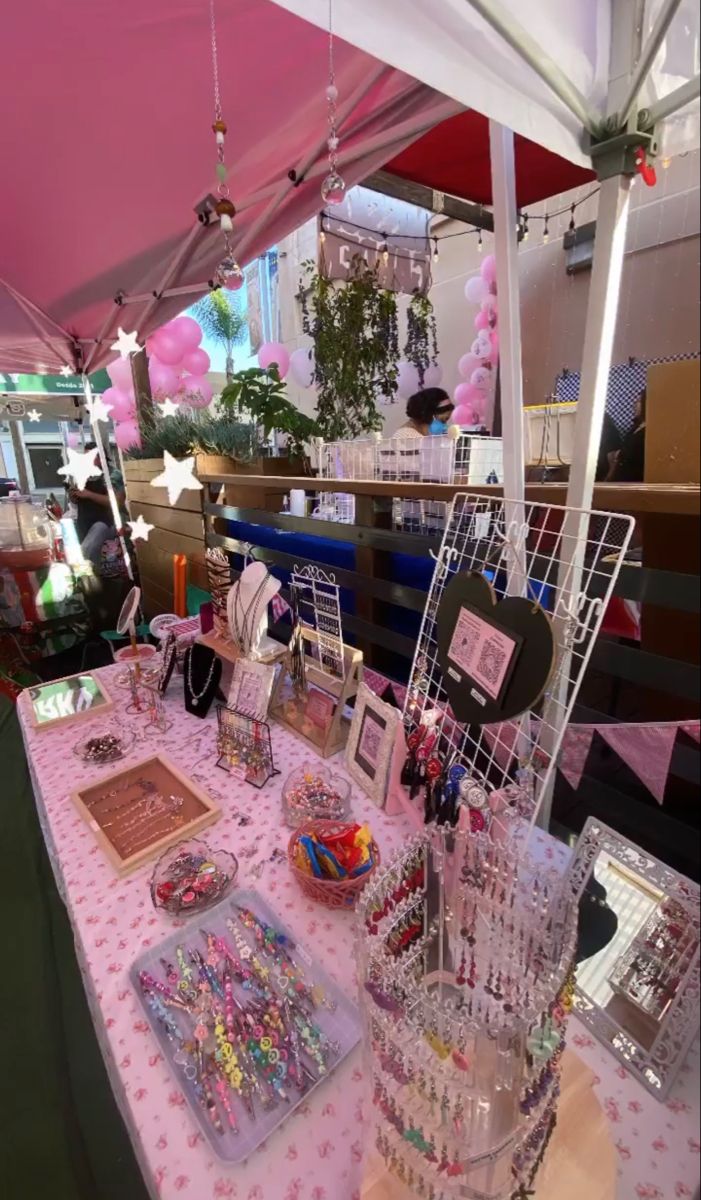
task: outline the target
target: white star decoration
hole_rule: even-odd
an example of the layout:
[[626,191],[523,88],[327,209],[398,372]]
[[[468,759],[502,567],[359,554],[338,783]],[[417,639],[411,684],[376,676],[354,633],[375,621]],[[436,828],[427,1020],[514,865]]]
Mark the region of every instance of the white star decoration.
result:
[[133,353],[137,353],[141,351],[142,347],[138,343],[138,334],[134,332],[127,333],[119,326],[117,341],[110,346],[112,350],[119,353],[122,359],[126,359]]
[[203,484],[193,476],[194,455],[180,460],[175,459],[169,452],[164,451],[164,472],[150,480],[151,487],[166,487],[171,506],[176,504],[183,490],[202,490]]
[[147,541],[150,533],[154,527],[152,524],[148,524],[140,514],[135,520],[129,523],[132,541],[141,540]]
[[65,378],[70,377],[73,373],[70,367],[64,364],[60,369],[59,374]]
[[110,419],[111,415],[111,408],[103,402],[103,398],[95,395],[89,403],[86,403],[85,410],[92,425],[97,421],[106,421]]
[[35,407],[27,412],[27,416],[30,422],[37,422],[41,420],[41,414]]
[[72,478],[79,490],[84,490],[88,479],[102,475],[102,471],[97,461],[97,450],[93,449],[84,453],[68,448],[66,452],[68,457],[68,463],[58,469],[58,474]]
[[174,402],[170,398],[166,397],[165,401],[157,405],[163,418],[175,415],[179,412],[179,406]]

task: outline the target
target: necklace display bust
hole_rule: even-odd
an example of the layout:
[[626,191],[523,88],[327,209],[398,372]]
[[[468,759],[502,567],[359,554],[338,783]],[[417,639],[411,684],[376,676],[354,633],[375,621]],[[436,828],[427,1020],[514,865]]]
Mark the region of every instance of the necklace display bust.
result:
[[270,601],[280,590],[281,584],[268,571],[263,563],[253,562],[244,569],[239,579],[231,587],[227,603],[227,611],[230,635],[234,643],[245,657],[256,658],[267,630],[268,618],[267,614]]

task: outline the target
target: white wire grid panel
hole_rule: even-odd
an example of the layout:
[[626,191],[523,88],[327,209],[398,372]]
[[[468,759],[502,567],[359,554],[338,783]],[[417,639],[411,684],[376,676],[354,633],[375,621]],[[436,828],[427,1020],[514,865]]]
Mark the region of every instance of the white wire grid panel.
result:
[[[562,507],[458,494],[452,503],[427,602],[413,662],[403,717],[408,732],[422,725],[427,710],[438,710],[439,756],[463,765],[491,791],[516,783],[521,786],[520,813],[534,823],[552,776],[561,742],[633,529],[633,518],[612,513],[585,513]],[[506,595],[526,595],[541,604],[551,618],[555,643],[555,665],[545,693],[537,708],[497,725],[463,726],[452,715],[438,658],[436,618],[446,585],[457,572],[486,572],[499,601]]]

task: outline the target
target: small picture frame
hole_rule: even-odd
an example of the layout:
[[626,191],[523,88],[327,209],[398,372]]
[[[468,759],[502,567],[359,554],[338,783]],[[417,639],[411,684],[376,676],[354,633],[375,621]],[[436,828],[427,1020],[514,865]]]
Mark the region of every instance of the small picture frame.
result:
[[365,684],[361,684],[356,698],[354,712],[346,748],[346,768],[353,779],[378,807],[385,807],[390,767],[396,739],[396,731],[401,719],[398,710],[380,699]]
[[232,678],[227,701],[228,707],[256,721],[266,721],[275,678],[275,666],[241,658],[234,663]]
[[176,638],[173,633],[167,633],[162,643],[160,667],[157,682],[157,690],[160,696],[164,696],[171,678],[175,666],[177,654]]
[[114,707],[114,701],[102,682],[92,673],[86,672],[26,688],[30,719],[35,730],[41,730],[107,713]]
[[336,703],[333,697],[317,688],[309,687],[305,705],[305,718],[309,721],[318,729],[326,733],[330,726],[335,712]]

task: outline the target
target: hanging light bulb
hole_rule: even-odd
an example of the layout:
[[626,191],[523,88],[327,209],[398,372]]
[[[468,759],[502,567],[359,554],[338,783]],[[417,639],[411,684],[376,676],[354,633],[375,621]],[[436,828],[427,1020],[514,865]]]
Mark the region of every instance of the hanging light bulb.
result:
[[439,260],[439,250],[438,239],[434,237],[434,245],[433,260],[436,264]]
[[478,252],[481,253],[483,252],[484,245],[482,228],[480,228],[478,232]]
[[569,224],[569,228],[570,232],[575,232],[576,228],[576,222],[575,218],[576,208],[576,203],[572,203],[571,208],[571,219]]
[[662,160],[662,165],[663,169],[668,170],[671,164],[671,157],[664,157]]
[[550,238],[549,229],[549,217],[547,213],[545,215],[544,221],[543,240],[544,244],[548,243]]
[[343,202],[346,192],[346,184],[338,170],[338,149],[340,143],[337,130],[337,112],[338,90],[335,80],[334,51],[334,41],[332,17],[332,0],[329,0],[329,80],[326,90],[328,112],[329,136],[327,142],[329,154],[329,172],[323,181],[321,187],[321,195],[325,204],[337,205]]

